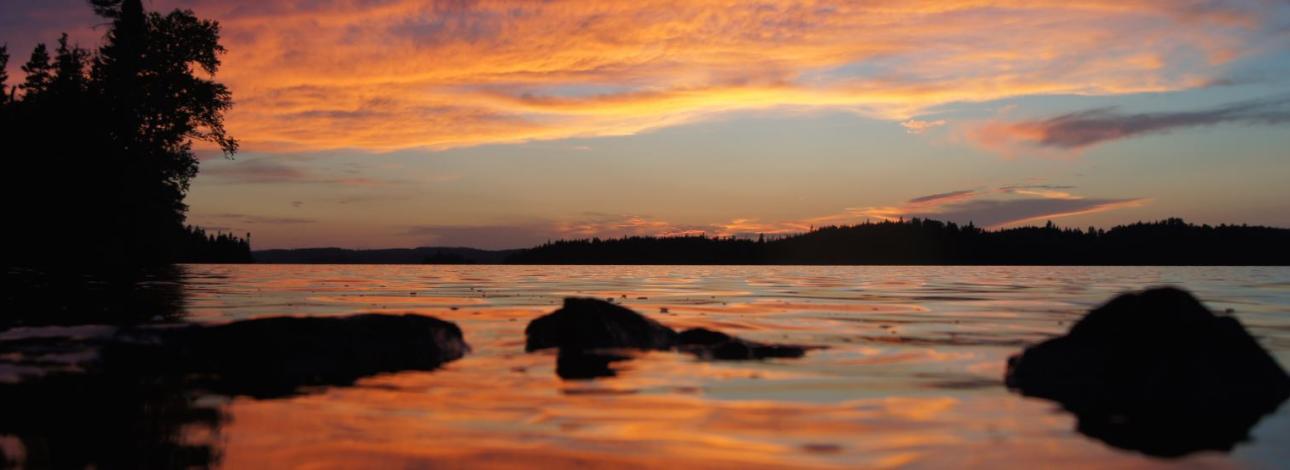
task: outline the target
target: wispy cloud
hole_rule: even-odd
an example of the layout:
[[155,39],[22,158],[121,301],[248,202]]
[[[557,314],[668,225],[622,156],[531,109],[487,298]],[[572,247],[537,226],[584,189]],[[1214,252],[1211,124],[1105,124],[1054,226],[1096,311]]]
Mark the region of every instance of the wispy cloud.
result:
[[[582,136],[622,135],[702,120],[726,112],[779,108],[844,110],[904,124],[913,133],[942,124],[911,118],[939,105],[1039,94],[1106,95],[1177,90],[1210,85],[1225,74],[1230,63],[1258,50],[1251,46],[1267,35],[1285,2],[1215,2],[1211,0],[1083,0],[791,1],[645,0],[626,2],[490,0],[469,1],[153,0],[150,8],[188,7],[222,22],[228,53],[219,79],[229,83],[237,101],[227,125],[250,151],[295,150],[437,148]],[[14,35],[30,36],[52,30],[80,28],[82,22],[51,26],[62,14],[27,14]],[[101,31],[82,29],[81,37],[96,37]],[[1057,138],[1053,145],[1081,145]]]
[[969,136],[976,142],[987,148],[1008,152],[1020,147],[1043,147],[1064,150],[1078,150],[1111,141],[1153,134],[1161,134],[1185,128],[1226,124],[1259,125],[1274,125],[1290,122],[1290,97],[1283,96],[1259,100],[1238,102],[1207,109],[1188,111],[1144,113],[1123,113],[1114,108],[1104,108],[1076,112],[1038,120],[1000,121],[985,123],[970,131]]
[[1031,184],[1029,185],[1013,185],[1003,186],[997,189],[1000,193],[1041,197],[1051,199],[1079,199],[1068,191],[1076,188],[1074,186],[1064,185]]
[[302,164],[295,159],[278,157],[270,159],[260,158],[237,160],[215,160],[203,162],[202,177],[210,177],[222,184],[319,184],[368,187],[375,186],[385,186],[402,183],[397,180],[365,177],[350,171],[330,171],[326,169],[320,169],[319,165]]
[[305,181],[313,178],[307,170],[277,162],[261,160],[247,160],[245,161],[211,161],[203,164],[202,175],[212,177],[224,181],[242,183],[273,183]]
[[935,194],[917,197],[910,199],[907,203],[914,204],[941,204],[966,199],[973,197],[977,194],[977,190],[958,190],[949,192]]
[[237,213],[217,213],[215,214],[195,214],[193,218],[198,218],[208,220],[217,220],[230,221],[246,225],[284,225],[307,224],[318,222],[316,220],[307,218],[274,216]]
[[779,235],[802,233],[818,227],[917,217],[941,220],[993,228],[1138,206],[1149,202],[1143,198],[1087,198],[1064,191],[1075,187],[1060,185],[1009,185],[996,188],[953,191],[912,198],[904,203],[892,206],[848,208],[835,213],[793,220],[767,221],[750,218],[738,218],[722,222],[700,223],[679,223],[651,216],[587,213],[575,218],[559,220],[533,220],[517,223],[467,225],[421,225],[409,227],[406,233],[422,244],[501,248],[527,247],[553,240],[597,237],[698,235],[751,238],[760,234]]

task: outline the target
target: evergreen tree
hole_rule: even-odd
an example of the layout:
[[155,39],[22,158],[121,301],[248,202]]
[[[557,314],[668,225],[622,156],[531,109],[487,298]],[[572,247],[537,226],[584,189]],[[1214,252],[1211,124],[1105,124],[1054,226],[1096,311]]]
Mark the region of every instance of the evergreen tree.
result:
[[7,84],[8,75],[7,74],[7,65],[9,57],[7,49],[7,44],[3,45],[0,45],[0,106],[4,105],[8,103],[9,95]]
[[92,80],[102,98],[108,123],[108,151],[123,163],[122,179],[129,187],[118,207],[130,210],[122,220],[131,238],[123,243],[125,251],[139,255],[157,255],[149,252],[166,246],[172,234],[182,230],[187,206],[182,202],[197,171],[197,160],[192,148],[193,139],[214,142],[227,156],[236,152],[237,144],[223,128],[223,115],[232,105],[231,94],[223,85],[197,75],[194,65],[207,75],[215,74],[220,64],[218,55],[225,51],[218,43],[219,27],[217,22],[197,19],[190,11],[177,10],[167,15],[145,12],[139,0],[93,0],[96,13],[113,20],[93,67]]
[[20,87],[24,90],[24,100],[39,96],[48,90],[53,78],[53,67],[45,43],[40,43],[34,49],[27,63],[20,67],[26,75],[24,82]]
[[54,61],[54,74],[50,82],[50,90],[61,97],[81,97],[87,90],[87,86],[85,72],[89,55],[88,51],[75,46],[68,48],[68,35],[64,32],[59,40],[59,44]]

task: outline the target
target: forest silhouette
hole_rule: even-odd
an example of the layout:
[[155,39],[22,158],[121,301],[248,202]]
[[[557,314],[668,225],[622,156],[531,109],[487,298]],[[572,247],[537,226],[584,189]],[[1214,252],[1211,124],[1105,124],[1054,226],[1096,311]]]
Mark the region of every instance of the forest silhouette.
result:
[[75,265],[100,267],[149,266],[178,261],[249,261],[249,238],[225,234],[207,235],[203,229],[185,226],[187,206],[183,201],[199,165],[193,144],[211,145],[230,158],[239,146],[223,127],[224,113],[233,105],[229,89],[212,79],[220,64],[219,24],[198,18],[189,10],[176,10],[167,14],[145,11],[140,0],[90,0],[91,8],[108,22],[102,45],[95,52],[72,44],[64,33],[52,52],[44,43],[37,45],[21,69],[26,75],[21,83],[9,84],[4,69],[10,57],[6,46],[0,48],[0,130],[6,149],[6,179],[2,194],[8,217],[16,224],[4,232],[3,248],[6,264],[21,266]]
[[509,255],[505,262],[515,264],[791,264],[822,265],[915,264],[988,265],[1290,265],[1290,229],[1240,225],[1194,225],[1177,218],[1148,223],[1142,222],[1105,229],[1090,227],[1086,230],[1059,228],[1049,221],[1045,226],[988,230],[973,226],[916,218],[912,219],[819,228],[807,233],[777,238],[760,236],[756,239],[706,236],[599,238],[555,241]]

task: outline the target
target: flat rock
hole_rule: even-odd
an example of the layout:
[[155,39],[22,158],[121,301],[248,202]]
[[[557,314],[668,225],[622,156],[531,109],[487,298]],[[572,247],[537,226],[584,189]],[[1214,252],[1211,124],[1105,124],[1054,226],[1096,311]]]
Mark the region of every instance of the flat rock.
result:
[[1078,417],[1078,431],[1112,445],[1158,456],[1179,456],[1201,450],[1228,450],[1248,438],[1249,429],[1263,416],[1277,409],[1290,395],[1290,377],[1235,318],[1213,314],[1187,291],[1174,288],[1158,288],[1121,295],[1088,313],[1064,335],[1032,346],[1009,359],[1005,380],[1008,387],[1024,395],[1055,400]]

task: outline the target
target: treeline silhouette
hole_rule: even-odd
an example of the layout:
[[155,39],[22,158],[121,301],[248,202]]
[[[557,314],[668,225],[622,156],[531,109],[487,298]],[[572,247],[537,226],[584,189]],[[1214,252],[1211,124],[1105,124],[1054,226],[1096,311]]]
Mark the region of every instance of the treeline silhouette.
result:
[[209,234],[201,227],[187,226],[177,250],[177,255],[174,261],[184,263],[249,263],[253,262],[250,246],[250,233],[245,237],[239,237],[230,233]]
[[231,157],[237,150],[237,142],[224,131],[223,116],[233,103],[227,87],[210,79],[220,66],[219,23],[198,18],[189,10],[176,10],[167,14],[145,11],[140,0],[90,0],[90,7],[109,22],[102,45],[93,51],[71,43],[64,33],[52,51],[44,43],[37,45],[21,68],[26,77],[12,86],[3,70],[9,59],[8,46],[0,47],[0,141],[4,150],[7,179],[0,191],[9,225],[0,248],[8,265],[141,266],[195,259],[229,261],[220,257],[224,252],[240,260],[249,259],[229,238],[198,236],[186,228],[186,192],[199,167],[193,144],[201,141]]
[[514,264],[801,264],[813,265],[926,264],[973,265],[1290,265],[1290,229],[1240,225],[1193,225],[1175,217],[1163,221],[1123,225],[1104,230],[1091,227],[1085,230],[1058,227],[1049,222],[1045,226],[987,230],[978,227],[918,218],[907,220],[824,227],[805,233],[770,240],[700,236],[562,240],[511,254],[505,261]]

